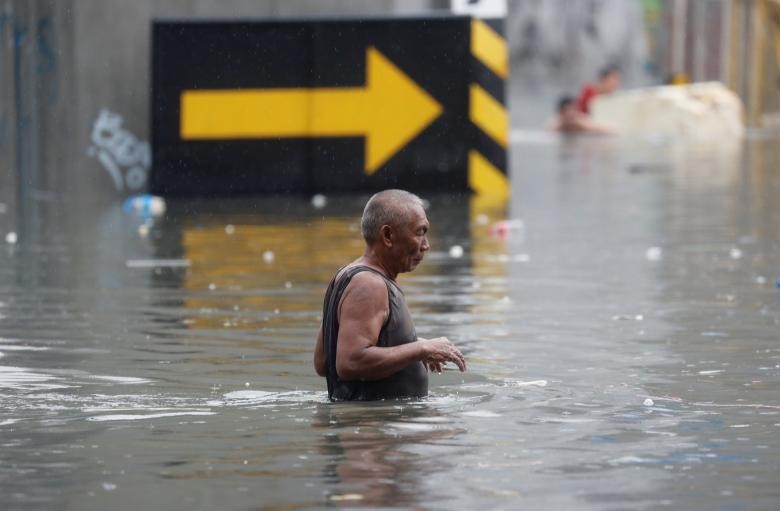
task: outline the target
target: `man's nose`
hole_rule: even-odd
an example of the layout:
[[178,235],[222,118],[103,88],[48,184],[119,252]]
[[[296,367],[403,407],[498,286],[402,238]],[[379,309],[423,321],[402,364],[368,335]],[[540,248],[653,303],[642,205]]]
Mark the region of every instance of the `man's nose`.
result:
[[421,247],[421,251],[425,252],[429,250],[430,248],[429,240],[428,239],[426,235],[423,239],[423,242]]

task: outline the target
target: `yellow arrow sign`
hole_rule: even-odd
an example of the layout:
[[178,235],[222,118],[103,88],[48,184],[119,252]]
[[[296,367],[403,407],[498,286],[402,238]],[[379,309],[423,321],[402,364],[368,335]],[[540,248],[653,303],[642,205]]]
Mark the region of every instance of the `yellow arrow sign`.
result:
[[442,106],[374,47],[366,49],[366,83],[365,87],[201,90],[184,90],[181,95],[180,138],[188,140],[302,137],[365,137],[365,171],[369,176],[441,114]]

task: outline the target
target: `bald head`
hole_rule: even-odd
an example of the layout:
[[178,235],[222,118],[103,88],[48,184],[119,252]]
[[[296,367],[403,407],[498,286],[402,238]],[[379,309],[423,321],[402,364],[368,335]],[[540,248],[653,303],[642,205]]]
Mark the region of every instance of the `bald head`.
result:
[[376,193],[368,201],[364,209],[361,221],[361,230],[364,238],[369,245],[375,242],[380,236],[380,230],[383,225],[388,225],[398,229],[411,220],[414,209],[419,206],[424,209],[423,202],[417,195],[401,190],[392,189]]

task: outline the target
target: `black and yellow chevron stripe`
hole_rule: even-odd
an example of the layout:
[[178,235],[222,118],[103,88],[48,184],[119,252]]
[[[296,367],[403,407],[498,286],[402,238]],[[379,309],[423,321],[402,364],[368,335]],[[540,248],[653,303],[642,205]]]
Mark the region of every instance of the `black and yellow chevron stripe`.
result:
[[507,170],[508,166],[507,156],[509,121],[505,100],[505,82],[509,75],[508,52],[507,42],[502,36],[503,20],[486,20],[472,19],[470,32],[471,72],[469,91],[469,116],[473,128],[472,145],[468,159],[468,177],[469,187],[480,196],[508,197],[510,190]]

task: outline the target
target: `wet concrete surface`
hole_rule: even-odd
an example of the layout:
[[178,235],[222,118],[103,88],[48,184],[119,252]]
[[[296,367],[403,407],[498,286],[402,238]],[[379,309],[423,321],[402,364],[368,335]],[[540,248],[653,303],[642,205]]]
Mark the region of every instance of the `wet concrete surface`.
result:
[[47,194],[31,198],[21,217],[17,243],[0,246],[0,501],[1,509],[310,509],[331,507],[453,509],[773,509],[780,495],[780,289],[780,141],[772,138],[748,140],[743,147],[679,148],[667,144],[598,138],[561,139],[539,133],[516,137],[512,149],[513,196],[509,203],[429,194],[433,250],[417,271],[400,277],[421,336],[447,335],[466,353],[470,371],[431,375],[431,396],[423,401],[328,404],[323,380],[315,375],[310,362],[325,287],[334,270],[361,252],[357,220],[366,197],[331,197],[323,208],[314,207],[307,196],[169,202],[166,217],[148,222],[114,204],[85,205]]

